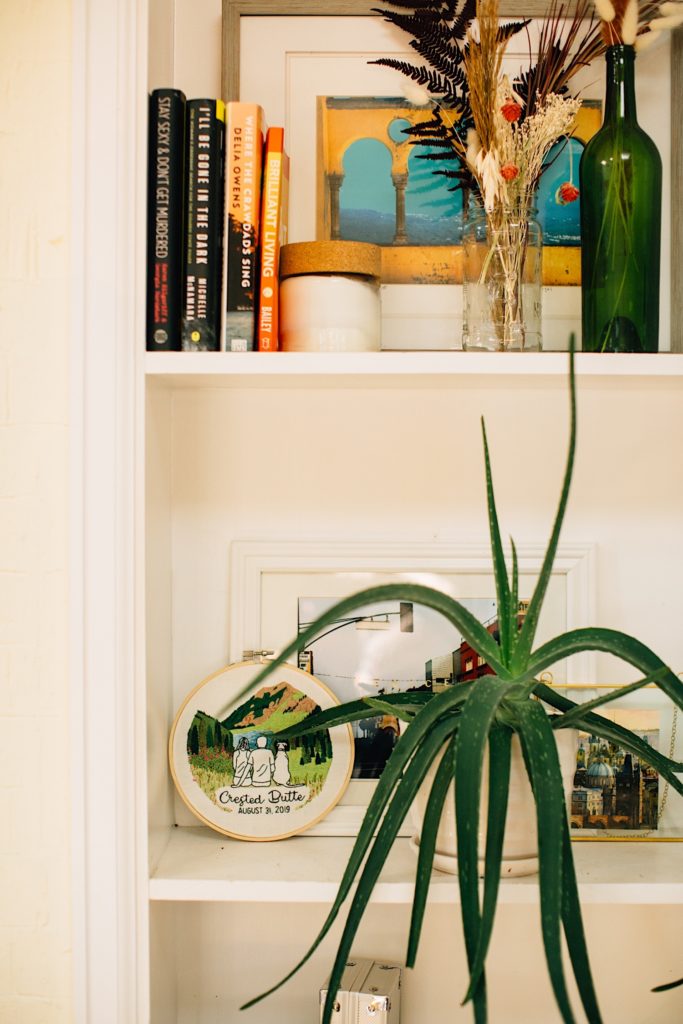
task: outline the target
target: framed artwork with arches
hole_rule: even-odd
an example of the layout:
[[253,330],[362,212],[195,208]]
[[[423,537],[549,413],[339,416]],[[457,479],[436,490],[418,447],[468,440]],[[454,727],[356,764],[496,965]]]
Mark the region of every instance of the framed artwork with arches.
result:
[[[317,196],[316,238],[366,241],[382,246],[382,278],[386,284],[433,284],[462,283],[460,248],[463,220],[463,195],[451,190],[447,178],[437,173],[444,161],[422,158],[430,150],[412,145],[405,130],[430,118],[429,106],[416,106],[404,97],[347,97],[317,96],[316,192]],[[602,117],[599,99],[584,100],[571,138],[554,145],[538,190],[538,216],[544,233],[543,276],[545,285],[578,285],[580,281],[580,211],[578,203],[566,204],[559,191],[564,182],[578,183],[578,166],[584,145],[600,127]]]

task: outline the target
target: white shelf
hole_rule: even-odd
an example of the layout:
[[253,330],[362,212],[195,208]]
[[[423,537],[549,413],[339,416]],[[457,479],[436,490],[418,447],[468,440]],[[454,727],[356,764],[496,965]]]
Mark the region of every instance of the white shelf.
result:
[[[457,351],[425,352],[387,352],[373,353],[199,353],[167,352],[145,353],[145,372],[148,379],[170,388],[295,387],[313,384],[317,387],[406,387],[509,386],[512,380],[519,386],[533,386],[538,383],[564,385],[567,376],[568,356],[566,352],[528,353],[477,353]],[[683,382],[683,353],[630,354],[626,355],[579,353],[576,358],[577,373],[584,384],[627,386],[682,386]]]
[[[158,901],[263,902],[292,903],[330,903],[333,899],[353,842],[351,838],[296,837],[282,842],[262,843],[239,842],[202,828],[182,827],[174,830],[149,885],[149,898]],[[601,842],[574,842],[573,849],[582,903],[647,904],[683,904],[683,844],[676,842]],[[373,895],[375,903],[408,904],[412,902],[416,858],[405,838],[395,843]],[[533,876],[501,881],[499,902],[515,904],[535,904],[538,898],[537,879]],[[457,902],[460,895],[455,877],[435,871],[430,890],[430,901],[437,903]]]

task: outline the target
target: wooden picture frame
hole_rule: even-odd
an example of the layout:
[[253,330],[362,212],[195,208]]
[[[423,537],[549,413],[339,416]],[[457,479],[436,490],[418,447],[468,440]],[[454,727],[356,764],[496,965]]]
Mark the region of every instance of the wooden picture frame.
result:
[[[274,16],[357,17],[377,17],[367,0],[222,0],[222,94],[225,101],[239,98],[240,64],[240,25],[242,17]],[[676,201],[673,184],[683,178],[683,132],[681,128],[683,113],[683,28],[672,34],[671,47],[671,207],[669,213],[671,228],[671,267],[670,282],[671,296],[670,319],[671,351],[683,351],[683,278],[675,271],[679,254],[683,251],[683,203]],[[548,5],[546,0],[525,0],[521,8],[510,0],[501,0],[501,14],[516,17],[542,17],[547,13]]]

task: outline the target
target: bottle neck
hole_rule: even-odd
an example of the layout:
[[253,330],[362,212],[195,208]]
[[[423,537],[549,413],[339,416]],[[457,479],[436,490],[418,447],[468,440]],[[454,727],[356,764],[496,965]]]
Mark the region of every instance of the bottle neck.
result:
[[608,48],[606,52],[606,93],[604,117],[604,122],[626,121],[636,123],[636,106],[634,76],[635,52],[633,46],[623,45],[615,45]]

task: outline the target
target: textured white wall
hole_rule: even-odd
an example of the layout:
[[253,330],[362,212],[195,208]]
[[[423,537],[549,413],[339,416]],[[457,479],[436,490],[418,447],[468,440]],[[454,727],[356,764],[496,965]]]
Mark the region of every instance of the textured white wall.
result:
[[68,771],[67,622],[67,428],[70,87],[70,0],[1,0],[0,11],[0,823],[0,1020],[34,1024],[60,1024],[71,1020],[71,969]]

